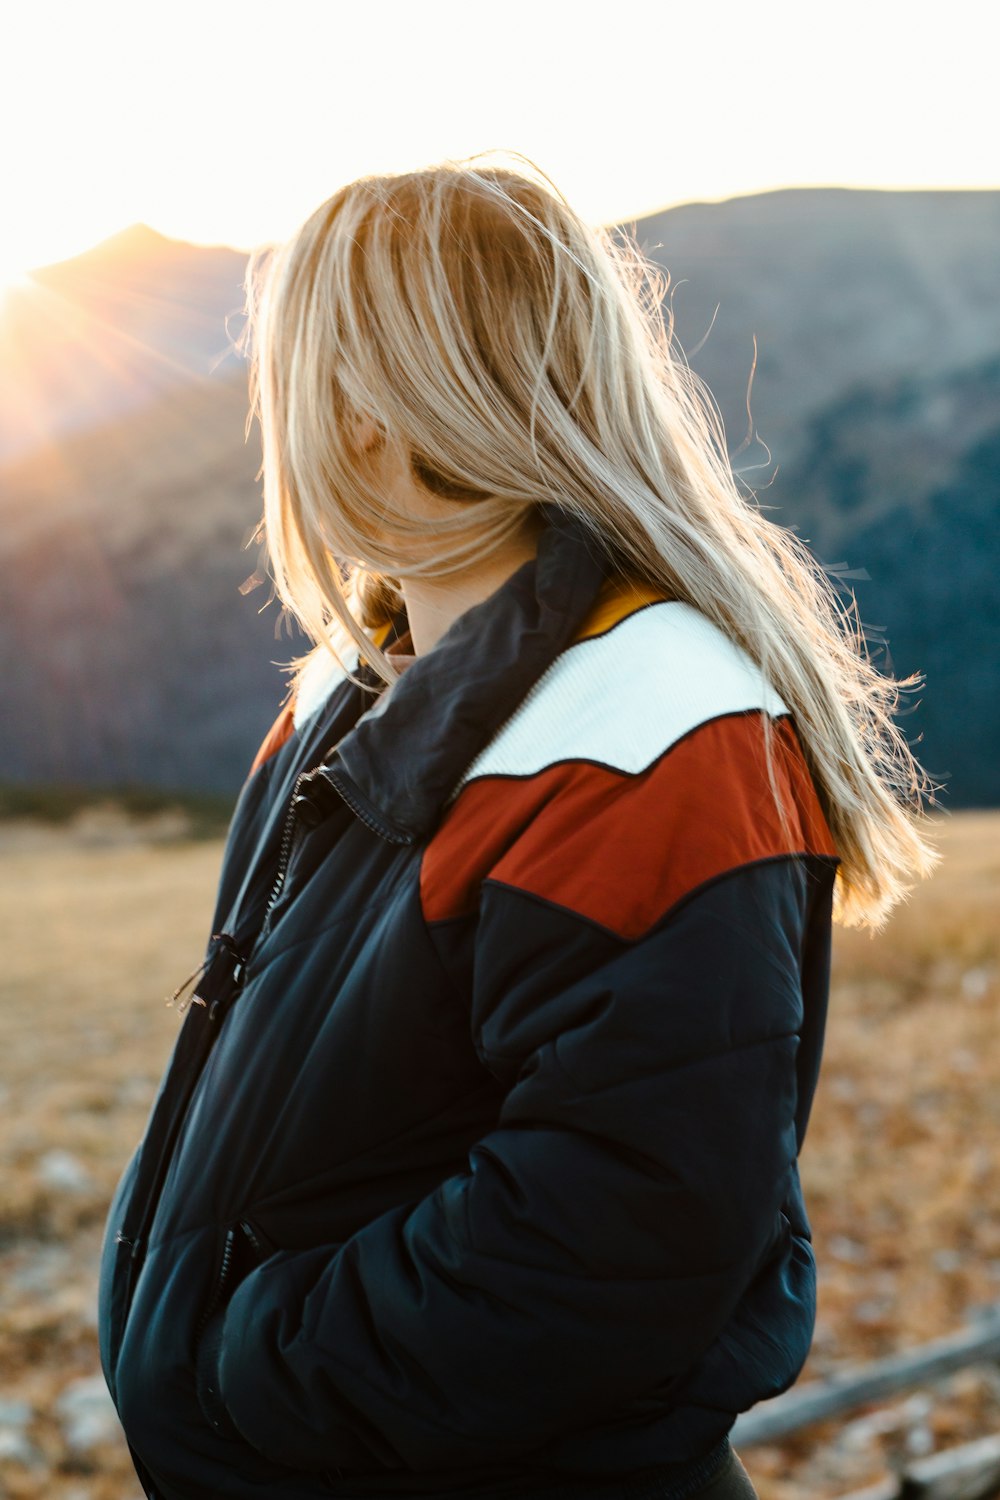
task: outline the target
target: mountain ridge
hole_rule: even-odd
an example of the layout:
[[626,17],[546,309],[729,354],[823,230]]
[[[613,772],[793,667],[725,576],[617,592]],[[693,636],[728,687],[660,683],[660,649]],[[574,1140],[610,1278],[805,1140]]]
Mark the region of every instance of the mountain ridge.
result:
[[[822,566],[843,561],[872,575],[856,588],[863,617],[883,625],[898,676],[931,668],[922,707],[904,722],[935,770],[946,772],[953,806],[1000,802],[992,720],[970,707],[970,651],[1000,702],[1000,645],[983,625],[1000,475],[991,442],[1000,425],[1000,192],[790,189],[705,205],[691,204],[634,222],[637,240],[669,272],[679,342],[717,400],[737,473],[772,519],[807,539]],[[169,378],[127,380],[125,404],[90,376],[91,416],[0,459],[0,551],[7,583],[0,605],[0,664],[10,709],[0,725],[0,780],[148,784],[234,792],[286,688],[275,662],[301,653],[306,639],[275,639],[283,617],[275,603],[259,612],[267,591],[239,594],[258,557],[245,547],[260,518],[259,436],[245,443],[246,372],[236,357],[208,370],[245,268],[239,253],[185,246],[132,225],[123,244],[152,246],[142,267],[95,293],[116,338],[128,338],[134,308],[121,289],[155,285],[161,301],[146,313],[154,366],[177,347]],[[740,451],[747,427],[746,390],[757,341],[751,408],[755,439]],[[89,285],[95,266],[63,273],[62,290]],[[0,391],[11,379],[10,344],[0,341]]]

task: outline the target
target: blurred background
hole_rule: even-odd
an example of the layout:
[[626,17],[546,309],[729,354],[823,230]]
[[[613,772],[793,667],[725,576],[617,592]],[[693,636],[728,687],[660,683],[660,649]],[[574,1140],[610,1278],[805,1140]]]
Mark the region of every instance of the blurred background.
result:
[[[889,675],[924,679],[903,697],[900,724],[937,785],[942,866],[875,938],[838,931],[826,1059],[802,1165],[821,1273],[815,1346],[799,1387],[989,1323],[1000,1302],[1000,812],[1000,189],[993,71],[1000,28],[995,7],[957,0],[929,26],[906,4],[633,6],[415,4],[215,3],[9,7],[0,25],[7,71],[0,110],[6,176],[0,255],[0,900],[6,961],[0,980],[0,1494],[131,1500],[139,1494],[98,1370],[94,1333],[96,1252],[111,1188],[140,1134],[178,1023],[161,1002],[203,954],[226,821],[250,761],[286,690],[282,667],[307,644],[283,625],[253,539],[261,508],[258,433],[245,434],[248,374],[238,352],[247,250],[282,238],[346,180],[496,148],[530,156],[592,223],[624,227],[666,272],[677,339],[720,409],[733,467],[772,520],[795,531],[857,604],[873,660]],[[749,1436],[741,1452],[764,1500],[839,1496],[869,1488],[1000,1429],[998,1349],[777,1437]]]

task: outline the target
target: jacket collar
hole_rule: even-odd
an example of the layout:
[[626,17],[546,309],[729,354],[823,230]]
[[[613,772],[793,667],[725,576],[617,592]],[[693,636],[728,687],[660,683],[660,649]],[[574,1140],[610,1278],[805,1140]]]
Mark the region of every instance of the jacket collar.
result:
[[[561,508],[549,507],[549,523],[540,536],[536,557],[523,564],[490,596],[461,615],[428,653],[419,657],[358,721],[315,774],[333,785],[359,817],[389,842],[411,844],[430,836],[467,767],[517,708],[541,675],[573,640],[593,605],[609,568],[609,556],[582,523]],[[408,628],[404,609],[394,618],[391,638],[399,639]]]

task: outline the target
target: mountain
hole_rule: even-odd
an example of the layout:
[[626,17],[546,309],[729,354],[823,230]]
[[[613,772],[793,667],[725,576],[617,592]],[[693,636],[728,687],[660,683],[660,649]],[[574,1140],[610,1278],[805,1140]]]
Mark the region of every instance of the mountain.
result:
[[239,592],[256,568],[258,553],[251,540],[261,509],[258,489],[259,445],[243,443],[247,385],[243,374],[223,380],[181,383],[138,412],[29,456],[0,475],[4,520],[0,548],[5,574],[0,635],[0,679],[5,685],[5,711],[0,721],[0,778],[4,781],[165,787],[232,792],[276,710],[285,685],[275,661],[286,661],[309,645],[301,635],[276,637],[279,609],[264,610],[269,587]]
[[1000,350],[1000,192],[791,189],[709,204],[689,204],[637,222],[636,237],[648,256],[669,271],[677,331],[692,366],[715,394],[723,416],[731,454],[738,468],[768,462],[765,450],[753,442],[740,454],[748,430],[747,389],[753,371],[750,401],[754,427],[778,464],[794,461],[807,441],[806,424],[849,388],[970,367]]
[[806,444],[794,469],[776,475],[773,498],[797,510],[814,551],[831,564],[843,562],[852,575],[850,582],[875,665],[901,680],[917,671],[926,679],[919,691],[904,695],[900,722],[930,774],[943,786],[943,805],[995,805],[1000,798],[996,748],[1000,741],[1000,376],[1000,354],[951,374],[920,374],[853,387],[806,427]]
[[0,462],[21,456],[39,443],[92,427],[144,405],[165,390],[209,375],[230,376],[238,363],[226,325],[239,332],[247,256],[227,248],[202,248],[168,239],[143,225],[135,225],[79,256],[34,272],[27,282],[7,291],[0,304]]
[[[260,515],[257,434],[245,445],[246,380],[226,331],[226,316],[239,312],[245,256],[182,246],[139,227],[46,274],[0,325],[0,549],[1,780],[153,785],[234,793],[285,689],[278,666],[306,648],[302,636],[276,635],[282,617],[266,586],[239,593],[258,558],[244,547]],[[952,807],[1000,802],[996,757],[1000,672],[996,595],[1000,463],[1000,192],[921,193],[803,189],[678,208],[631,225],[641,246],[669,269],[678,339],[719,405],[735,467],[771,518],[807,539],[823,566],[869,576],[850,578],[877,662],[897,675],[927,674],[918,707],[908,697],[901,722]],[[50,326],[55,297],[63,307],[84,308],[61,343]],[[757,357],[750,403],[757,440],[747,441],[747,394],[756,337]]]

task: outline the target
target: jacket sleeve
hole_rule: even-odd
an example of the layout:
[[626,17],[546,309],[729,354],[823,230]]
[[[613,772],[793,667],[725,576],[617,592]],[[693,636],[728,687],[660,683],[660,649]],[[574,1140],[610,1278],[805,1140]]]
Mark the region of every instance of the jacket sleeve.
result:
[[[638,1400],[662,1400],[711,1346],[779,1239],[799,1144],[797,1054],[803,1023],[803,957],[809,924],[829,921],[820,863],[792,854],[739,864],[693,890],[639,935],[627,938],[578,913],[494,877],[483,885],[476,941],[472,1031],[483,1062],[508,1088],[496,1126],[469,1151],[468,1166],[422,1200],[386,1212],[339,1246],[276,1254],[239,1285],[226,1312],[213,1384],[237,1430],[270,1458],[304,1468],[383,1465],[416,1470],[510,1460],[593,1421],[610,1422]],[[793,1348],[779,1352],[780,1380],[789,1384],[804,1360],[813,1327],[807,1310]]]

